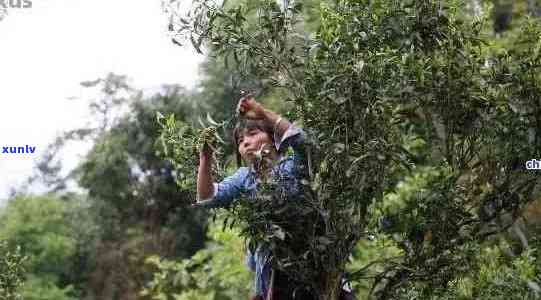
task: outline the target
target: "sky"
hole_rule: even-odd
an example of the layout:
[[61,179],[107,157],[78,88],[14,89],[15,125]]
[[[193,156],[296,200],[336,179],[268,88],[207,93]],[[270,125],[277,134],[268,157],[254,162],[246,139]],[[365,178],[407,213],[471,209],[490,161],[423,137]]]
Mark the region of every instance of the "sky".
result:
[[[160,0],[32,0],[32,8],[8,8],[8,13],[0,23],[0,203],[6,199],[10,186],[20,185],[33,171],[35,162],[48,144],[61,132],[83,126],[89,122],[87,94],[78,83],[103,77],[110,72],[127,75],[132,79],[131,83],[137,88],[145,90],[156,90],[163,84],[180,84],[190,88],[196,84],[198,77],[198,64],[204,59],[189,47],[182,48],[173,44],[167,34],[167,17],[162,13]],[[67,169],[74,166],[90,145],[77,145],[66,149],[63,163]],[[37,147],[35,153],[17,154],[3,154],[3,146],[27,146]]]

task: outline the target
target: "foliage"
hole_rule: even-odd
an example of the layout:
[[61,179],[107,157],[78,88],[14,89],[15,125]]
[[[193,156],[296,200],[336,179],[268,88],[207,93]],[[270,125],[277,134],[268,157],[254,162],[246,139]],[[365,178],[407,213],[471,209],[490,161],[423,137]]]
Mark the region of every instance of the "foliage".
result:
[[[538,299],[541,291],[538,282],[540,278],[541,270],[538,261],[539,255],[535,248],[529,249],[518,256],[506,254],[504,250],[509,248],[505,241],[499,242],[501,243],[485,247],[480,250],[471,269],[468,270],[465,276],[453,279],[445,289],[439,288],[432,292],[431,299]],[[410,299],[427,298],[426,290],[422,288],[411,286],[405,286],[399,291],[400,299]]]
[[[40,178],[53,191],[61,191],[74,179],[86,192],[84,205],[78,211],[78,218],[64,219],[77,234],[72,266],[65,278],[63,288],[71,283],[79,298],[117,299],[121,297],[135,297],[149,277],[143,261],[149,255],[158,255],[168,258],[188,257],[203,246],[207,215],[203,212],[193,212],[186,209],[193,191],[179,188],[174,184],[177,179],[173,166],[156,154],[155,143],[159,138],[158,134],[159,124],[155,123],[156,110],[167,114],[174,113],[179,120],[189,122],[193,112],[197,110],[197,103],[192,102],[192,92],[175,85],[163,85],[158,92],[149,95],[132,87],[127,76],[108,74],[103,77],[80,84],[97,98],[89,102],[94,121],[84,127],[64,133],[50,146],[45,157],[39,164]],[[92,146],[75,170],[65,177],[59,176],[60,165],[55,163],[62,148],[76,141],[84,141]],[[48,282],[35,281],[34,288],[47,289]],[[72,205],[76,204],[71,194],[63,199]],[[47,263],[54,268],[64,266],[51,260]]]
[[[477,264],[474,259],[486,239],[505,230],[512,225],[527,203],[538,197],[538,177],[523,167],[526,161],[539,155],[539,124],[536,113],[541,83],[537,75],[539,54],[539,21],[529,21],[520,37],[521,48],[493,54],[490,42],[483,34],[484,20],[457,18],[459,3],[452,1],[340,1],[321,5],[320,27],[312,39],[297,31],[301,4],[293,1],[281,6],[272,1],[259,1],[253,5],[220,6],[208,1],[195,1],[189,18],[172,31],[191,40],[197,50],[205,46],[224,58],[233,57],[241,72],[286,90],[296,108],[290,115],[299,119],[314,134],[310,146],[312,152],[305,202],[280,212],[275,209],[264,215],[269,206],[258,202],[256,208],[245,205],[233,216],[243,221],[244,233],[255,242],[274,243],[275,266],[300,276],[324,299],[336,299],[339,280],[350,253],[368,228],[378,236],[388,235],[402,251],[401,259],[389,261],[375,280],[373,294],[380,298],[393,298],[407,290],[416,291],[427,298],[466,273]],[[271,187],[261,197],[276,206],[280,198]],[[292,217],[306,213],[308,208],[313,213],[310,223],[292,224],[291,220],[306,220]],[[303,227],[305,231],[283,230],[283,226],[291,228]],[[282,243],[287,236],[297,243]],[[260,223],[256,231],[249,228]],[[251,12],[256,12],[257,18],[251,18]]]
[[20,245],[22,251],[29,256],[29,264],[28,271],[37,274],[50,274],[56,276],[66,273],[69,265],[68,260],[74,254],[75,238],[72,233],[72,230],[64,220],[68,213],[68,206],[60,200],[50,197],[45,196],[41,197],[20,197],[11,201],[3,213],[3,217],[1,221],[0,237],[12,244]]
[[[192,213],[186,209],[193,192],[182,188],[174,184],[183,174],[174,172],[174,166],[159,157],[155,145],[159,139],[158,133],[159,125],[155,120],[156,111],[175,114],[181,120],[187,120],[194,105],[188,101],[190,93],[177,86],[164,86],[160,92],[151,96],[145,96],[141,91],[131,94],[119,104],[126,108],[127,113],[120,116],[96,136],[93,147],[78,168],[76,174],[81,186],[87,189],[91,199],[92,207],[100,219],[100,237],[96,245],[95,258],[96,265],[89,275],[90,287],[95,297],[102,298],[136,295],[148,278],[146,269],[142,267],[144,259],[149,255],[155,254],[167,257],[188,257],[203,245],[206,215],[202,212]],[[103,94],[104,101],[113,101],[124,94],[124,88],[111,90],[111,94]],[[106,80],[98,86],[103,90],[108,84]]]
[[39,276],[39,277],[32,276],[26,280],[23,288],[21,291],[22,299],[37,300],[73,300],[78,299],[73,296],[75,291],[74,292],[73,286],[69,285],[63,288],[61,288],[54,283],[46,277]]
[[6,242],[2,241],[0,244],[0,254],[2,258],[0,260],[0,299],[5,300],[12,300],[21,299],[21,295],[18,293],[18,289],[23,285],[23,278],[25,271],[25,264],[27,257],[22,254],[20,247],[16,247],[15,250],[10,249]]
[[[174,113],[166,117],[159,112],[157,113],[157,122],[161,127],[160,136],[156,143],[158,155],[162,156],[170,161],[175,169],[177,176],[177,185],[187,191],[195,191],[197,174],[197,167],[199,160],[198,156],[203,147],[208,147],[212,149],[215,163],[212,167],[212,172],[213,178],[220,179],[223,174],[222,168],[217,157],[223,157],[224,153],[220,146],[225,143],[216,131],[219,129],[224,129],[227,124],[223,121],[221,124],[217,123],[207,113],[207,120],[211,125],[207,127],[200,119],[203,129],[197,129],[186,123],[176,119]],[[193,195],[187,199],[187,203],[193,203],[196,197]]]
[[490,299],[537,299],[541,290],[538,284],[541,269],[537,261],[538,255],[534,255],[537,249],[530,249],[521,255],[514,258],[506,257],[498,247],[488,247],[481,250],[480,256],[480,260],[477,274],[456,280],[450,284],[451,291],[447,291],[443,299],[469,299],[473,298]]
[[178,261],[169,260],[154,256],[148,258],[147,263],[153,266],[156,270],[153,274],[153,279],[142,292],[142,296],[146,296],[150,299],[181,299],[185,300],[194,299],[243,299],[248,297],[251,287],[251,279],[252,275],[246,268],[242,259],[244,255],[244,245],[242,239],[238,237],[238,230],[231,229],[223,230],[217,221],[211,225],[207,234],[209,239],[205,248],[194,254],[191,258]]
[[375,277],[383,271],[386,263],[398,259],[403,253],[394,241],[390,238],[385,236],[381,236],[377,238],[373,235],[367,234],[366,238],[360,240],[354,249],[345,269],[349,272],[348,280],[358,299],[370,299],[370,293]]
[[[528,203],[540,197],[538,174],[524,169],[525,161],[540,157],[540,48],[539,1],[466,1],[392,1],[388,0],[292,1],[195,1],[191,11],[180,19],[175,7],[179,1],[165,1],[171,15],[171,31],[175,41],[189,41],[208,56],[202,69],[203,79],[194,92],[175,86],[164,86],[152,97],[131,87],[126,76],[111,74],[81,84],[99,95],[90,105],[96,123],[64,134],[53,143],[38,166],[45,184],[53,191],[62,191],[73,178],[90,193],[87,200],[69,194],[61,198],[24,196],[14,199],[0,217],[0,239],[7,239],[9,247],[2,248],[1,286],[13,299],[25,273],[25,285],[18,290],[26,299],[136,298],[144,286],[147,298],[216,299],[238,299],[248,297],[250,277],[241,260],[242,241],[235,236],[242,233],[253,244],[264,243],[274,250],[274,265],[312,283],[322,298],[335,299],[338,277],[346,272],[360,298],[501,299],[533,299],[539,296],[540,270],[537,231],[529,238],[530,246],[514,241],[517,222]],[[206,121],[223,137],[231,121],[240,87],[258,91],[258,99],[300,123],[310,135],[308,146],[309,175],[303,183],[305,199],[294,204],[283,201],[280,186],[272,180],[263,184],[256,203],[241,200],[219,223],[234,230],[221,232],[219,226],[211,225],[207,247],[202,250],[207,214],[186,208],[195,196],[196,146],[204,145],[196,118],[206,111],[220,122]],[[75,172],[60,178],[59,150],[70,141],[89,140],[94,146]],[[224,178],[232,148],[220,142],[215,179]],[[149,285],[149,270],[157,270]],[[149,255],[154,255],[147,265],[142,264]],[[157,111],[168,117],[156,119]],[[463,13],[472,7],[474,16]]]
[[70,219],[73,210],[70,204],[51,196],[21,196],[11,201],[2,213],[0,224],[0,238],[6,241],[11,245],[20,245],[21,252],[27,257],[26,273],[27,277],[24,284],[19,291],[24,299],[70,299],[74,294],[74,289],[65,281],[69,281],[70,275],[74,271],[73,264],[76,252],[77,237],[70,223],[65,221]]

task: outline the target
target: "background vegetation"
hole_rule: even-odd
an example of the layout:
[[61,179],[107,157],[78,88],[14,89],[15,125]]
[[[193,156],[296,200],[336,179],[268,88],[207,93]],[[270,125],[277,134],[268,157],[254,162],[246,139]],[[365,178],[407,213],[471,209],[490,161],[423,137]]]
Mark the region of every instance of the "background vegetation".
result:
[[[192,91],[175,85],[164,86],[157,94],[147,95],[130,86],[127,76],[111,74],[81,84],[100,93],[99,99],[89,102],[97,125],[65,133],[52,143],[35,179],[47,184],[51,192],[38,196],[19,191],[0,212],[0,253],[0,299],[246,299],[251,295],[252,275],[244,264],[244,250],[251,242],[266,241],[277,252],[275,265],[312,284],[322,299],[335,299],[338,279],[345,272],[359,299],[537,299],[541,294],[539,174],[525,169],[525,161],[541,157],[541,41],[541,4],[534,1],[302,1],[230,1],[220,4],[197,0],[188,14],[178,11],[177,1],[167,1],[165,18],[171,17],[170,33],[176,43],[192,45],[207,57],[198,87]],[[202,126],[218,125],[218,134],[223,140],[219,176],[225,176],[235,169],[228,132],[240,88],[256,91],[258,100],[302,125],[309,134],[310,171],[306,183],[306,204],[288,207],[280,213],[263,214],[268,207],[239,204],[234,210],[213,212],[193,209],[196,159],[192,147]],[[68,177],[60,177],[59,149],[76,140],[91,140],[93,148]],[[301,212],[307,216],[301,229],[273,226]],[[190,129],[191,144],[179,147],[179,129]],[[65,191],[69,181],[74,181],[85,190],[81,194]],[[286,236],[306,243],[291,244]]]

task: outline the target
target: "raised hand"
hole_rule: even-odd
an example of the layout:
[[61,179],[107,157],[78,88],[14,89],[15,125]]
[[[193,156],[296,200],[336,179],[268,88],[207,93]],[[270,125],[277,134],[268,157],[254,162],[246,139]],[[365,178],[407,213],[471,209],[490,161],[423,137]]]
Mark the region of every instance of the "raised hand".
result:
[[206,158],[210,158],[215,151],[216,145],[216,128],[212,126],[204,129],[201,133],[198,140],[198,146],[200,151],[200,155],[205,157]]
[[266,117],[265,113],[265,109],[262,104],[256,101],[253,96],[249,94],[249,95],[242,97],[239,101],[237,107],[237,113],[242,117],[247,119],[260,120]]

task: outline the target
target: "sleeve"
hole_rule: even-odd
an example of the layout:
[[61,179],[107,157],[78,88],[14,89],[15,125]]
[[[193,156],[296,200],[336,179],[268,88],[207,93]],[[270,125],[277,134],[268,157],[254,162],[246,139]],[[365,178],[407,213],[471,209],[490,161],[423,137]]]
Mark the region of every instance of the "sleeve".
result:
[[248,249],[247,249],[245,261],[246,264],[251,271],[255,272],[256,268],[256,266],[255,255]]
[[213,183],[214,187],[214,193],[211,198],[198,201],[194,206],[198,207],[211,208],[217,208],[226,207],[230,205],[233,200],[241,195],[241,193],[245,191],[244,184],[246,177],[248,173],[248,168],[244,167],[241,167],[232,175],[226,178],[219,183]]
[[275,132],[275,138],[274,136],[276,150],[280,153],[284,153],[290,146],[293,150],[295,155],[302,157],[304,157],[306,149],[305,145],[306,141],[306,135],[305,131],[294,123],[292,123],[289,127],[284,133],[282,137],[279,137]]
[[307,145],[307,136],[304,130],[299,127],[294,123],[292,123],[280,139],[275,133],[275,145],[277,150],[280,155],[285,155],[289,147],[291,147],[293,151],[293,155],[289,156],[293,165],[291,169],[295,176],[300,178],[305,177],[309,174],[309,158],[310,154]]

